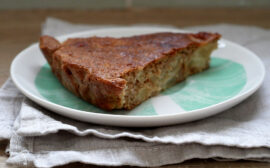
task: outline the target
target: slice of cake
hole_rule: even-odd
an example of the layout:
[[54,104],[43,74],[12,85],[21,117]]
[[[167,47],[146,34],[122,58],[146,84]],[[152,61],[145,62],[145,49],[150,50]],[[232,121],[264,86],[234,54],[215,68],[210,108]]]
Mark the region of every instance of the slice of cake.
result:
[[76,38],[69,39],[61,44],[55,38],[48,36],[42,36],[40,39],[40,48],[48,61],[53,72],[63,85],[69,90],[79,97],[103,109],[109,110],[116,109],[132,109],[147,99],[180,82],[190,75],[203,71],[209,67],[210,55],[213,50],[217,48],[217,42],[220,37],[218,33],[209,33],[201,32],[196,34],[172,33],[167,32],[165,33],[159,33],[120,38],[102,37]]

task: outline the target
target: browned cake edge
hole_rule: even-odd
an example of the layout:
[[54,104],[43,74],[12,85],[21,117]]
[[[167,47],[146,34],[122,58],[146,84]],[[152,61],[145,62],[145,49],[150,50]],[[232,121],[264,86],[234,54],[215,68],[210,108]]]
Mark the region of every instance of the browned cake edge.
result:
[[81,66],[77,64],[73,64],[69,62],[65,62],[61,57],[61,55],[58,55],[55,51],[61,47],[61,44],[57,40],[52,37],[48,36],[42,36],[40,39],[40,48],[51,67],[52,71],[63,85],[69,90],[76,95],[91,103],[100,107],[101,108],[109,110],[119,108],[121,108],[121,102],[120,98],[126,84],[125,80],[117,78],[109,81],[93,75],[89,74],[88,70]]
[[201,38],[194,38],[195,43],[181,50],[168,53],[163,57],[150,63],[142,69],[135,69],[125,74],[120,78],[105,80],[99,77],[89,73],[87,69],[77,64],[73,64],[69,62],[64,62],[60,55],[54,52],[62,46],[55,38],[48,36],[42,36],[40,39],[40,48],[51,67],[53,72],[63,85],[69,90],[79,97],[105,110],[120,109],[132,109],[150,97],[159,93],[163,90],[175,84],[184,80],[188,76],[203,71],[209,67],[210,54],[217,46],[217,40],[221,36],[217,35],[205,41],[197,41]]

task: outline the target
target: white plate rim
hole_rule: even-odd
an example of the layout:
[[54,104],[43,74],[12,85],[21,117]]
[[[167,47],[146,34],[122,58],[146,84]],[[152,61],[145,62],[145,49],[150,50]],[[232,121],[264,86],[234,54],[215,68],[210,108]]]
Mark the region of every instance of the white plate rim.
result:
[[[221,102],[214,105],[199,109],[185,112],[178,114],[169,114],[153,116],[131,116],[112,114],[105,114],[85,111],[79,110],[74,109],[53,103],[46,99],[32,94],[31,92],[24,88],[16,78],[16,64],[21,56],[30,48],[38,45],[38,43],[34,43],[20,52],[13,60],[10,68],[10,72],[11,78],[14,83],[19,90],[27,97],[38,104],[52,111],[57,113],[77,120],[98,124],[117,126],[134,127],[141,127],[162,126],[188,122],[200,119],[211,116],[218,113],[226,110],[239,103],[254,93],[261,85],[265,77],[265,68],[261,60],[253,52],[238,44],[221,38],[225,41],[238,47],[247,52],[256,60],[258,65],[262,68],[262,72],[260,80],[250,88],[244,92],[242,92],[233,97]],[[55,37],[61,41],[69,37],[76,37],[80,36],[84,34],[102,31],[106,30],[107,31],[126,29],[136,29],[138,28],[124,27],[119,28],[106,28],[98,30],[94,30],[79,32],[61,36]],[[156,31],[188,32],[180,29],[168,28],[162,28],[154,27],[155,32]],[[90,115],[93,119],[89,120]],[[218,110],[218,108],[222,108],[222,110]],[[88,116],[87,119],[83,117]],[[76,115],[72,114],[76,112]],[[165,122],[161,121],[168,120]]]

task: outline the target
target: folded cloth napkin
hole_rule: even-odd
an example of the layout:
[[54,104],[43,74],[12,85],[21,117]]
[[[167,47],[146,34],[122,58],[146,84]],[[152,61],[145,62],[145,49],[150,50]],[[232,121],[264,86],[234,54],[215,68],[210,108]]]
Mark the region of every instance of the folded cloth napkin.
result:
[[[194,158],[236,159],[242,159],[262,161],[270,161],[270,83],[270,77],[267,73],[265,80],[261,88],[252,96],[240,104],[226,111],[214,116],[198,121],[173,126],[150,128],[129,128],[104,126],[80,122],[60,116],[37,105],[22,95],[16,88],[10,79],[4,84],[0,91],[0,139],[10,139],[10,144],[8,150],[10,157],[6,162],[22,166],[33,165],[37,167],[49,167],[66,164],[72,162],[79,162],[98,165],[116,166],[121,165],[144,166],[158,166],[182,162],[186,160]],[[191,27],[186,29],[198,31],[212,31],[221,33],[224,38],[234,41],[248,48],[256,53],[263,61],[268,73],[270,65],[270,31],[255,27],[251,27],[222,24],[209,26]],[[43,34],[56,35],[77,31],[101,28],[97,26],[75,25],[55,19],[49,18],[45,23],[42,30]]]

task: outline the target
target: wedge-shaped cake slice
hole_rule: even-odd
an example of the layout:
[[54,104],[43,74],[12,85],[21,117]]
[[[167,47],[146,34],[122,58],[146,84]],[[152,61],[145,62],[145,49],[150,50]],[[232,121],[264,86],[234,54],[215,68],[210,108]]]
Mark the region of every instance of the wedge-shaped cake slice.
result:
[[52,37],[43,35],[40,39],[40,48],[50,65],[53,72],[63,85],[69,90],[79,97],[103,109],[109,110],[116,109],[132,109],[147,99],[174,85],[182,81],[190,75],[203,71],[209,67],[210,55],[213,50],[217,47],[217,42],[220,37],[218,33],[210,33],[202,32],[195,34],[171,33],[168,32],[164,33],[159,33],[120,38],[102,37],[76,38],[69,39],[62,43],[62,44]]

